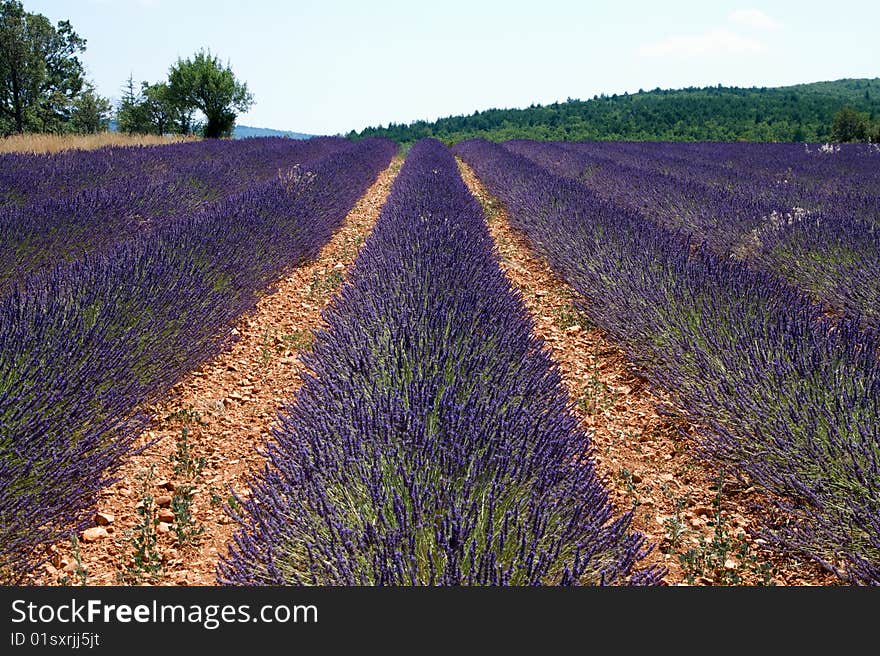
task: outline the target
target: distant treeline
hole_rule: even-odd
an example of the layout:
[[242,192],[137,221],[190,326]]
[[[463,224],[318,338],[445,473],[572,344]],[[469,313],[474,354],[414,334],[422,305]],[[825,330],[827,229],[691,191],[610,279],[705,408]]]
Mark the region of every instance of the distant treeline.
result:
[[863,140],[874,140],[875,134],[880,134],[880,78],[874,79],[847,79],[782,87],[759,88],[715,87],[643,91],[633,94],[595,96],[590,100],[569,99],[565,102],[531,106],[525,109],[491,109],[464,116],[452,116],[432,122],[417,121],[408,125],[396,124],[349,133],[348,137],[386,136],[403,144],[427,137],[435,137],[451,144],[474,136],[499,141],[510,139],[566,140],[775,141],[802,141],[853,140],[849,135],[837,140],[833,131],[836,114],[845,107],[853,110],[865,127]]

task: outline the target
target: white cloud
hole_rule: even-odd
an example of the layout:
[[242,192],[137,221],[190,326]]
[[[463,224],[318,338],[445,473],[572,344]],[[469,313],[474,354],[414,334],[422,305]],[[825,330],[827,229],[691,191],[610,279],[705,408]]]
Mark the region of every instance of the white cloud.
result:
[[766,50],[766,46],[753,38],[743,36],[726,29],[713,29],[700,34],[671,36],[659,41],[642,45],[638,50],[639,55],[645,57],[686,57],[713,56],[729,54],[753,54],[762,52]]
[[752,28],[766,30],[775,30],[780,28],[781,24],[763,12],[757,9],[745,9],[733,11],[728,15],[728,21]]

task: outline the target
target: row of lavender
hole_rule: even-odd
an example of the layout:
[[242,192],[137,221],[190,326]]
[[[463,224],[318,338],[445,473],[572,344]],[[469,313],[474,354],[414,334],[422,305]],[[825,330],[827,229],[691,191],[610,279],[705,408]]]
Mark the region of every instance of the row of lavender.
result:
[[628,532],[629,515],[614,520],[607,496],[589,457],[589,440],[567,408],[566,394],[550,357],[532,335],[528,313],[497,264],[480,207],[459,177],[453,155],[438,141],[424,140],[412,147],[373,233],[355,262],[351,278],[324,316],[327,322],[306,365],[315,374],[307,377],[269,446],[270,464],[243,503],[242,526],[217,574],[220,582],[236,584],[405,584],[409,585],[635,583],[655,583],[660,573],[652,569],[633,574],[630,570],[643,554],[643,536]]
[[587,300],[585,311],[627,349],[632,361],[657,384],[675,392],[695,423],[706,427],[705,447],[709,454],[773,494],[789,521],[765,528],[766,537],[784,548],[807,554],[848,581],[880,584],[880,371],[874,343],[850,319],[832,323],[822,317],[823,309],[780,279],[719,256],[621,206],[607,202],[581,183],[558,176],[501,146],[482,141],[460,143],[455,149],[507,206],[513,222]]
[[205,165],[236,166],[236,161],[244,159],[253,160],[257,156],[275,157],[278,151],[323,150],[328,152],[339,147],[345,140],[335,137],[319,137],[308,140],[293,140],[285,138],[267,138],[238,140],[232,143],[226,140],[209,140],[172,144],[159,148],[148,146],[107,147],[85,151],[73,150],[52,154],[0,153],[0,206],[36,202],[64,195],[74,195],[83,191],[106,185],[118,179],[148,180],[152,176],[162,176],[170,165],[192,172],[198,180]]
[[0,580],[17,581],[41,559],[41,546],[82,525],[98,492],[106,485],[147,419],[138,409],[229,341],[233,322],[282,271],[314,255],[396,151],[396,145],[386,140],[367,140],[316,161],[295,175],[269,180],[190,215],[182,216],[94,255],[89,255],[30,278],[0,301]]
[[833,147],[824,147],[806,144],[695,142],[585,142],[580,144],[570,144],[573,148],[605,155],[626,165],[682,176],[697,176],[705,182],[723,187],[733,181],[739,186],[754,186],[777,200],[786,201],[790,204],[836,202],[849,197],[876,197],[880,192],[880,171],[877,166],[880,149],[877,145],[857,144],[838,144]]
[[345,139],[328,137],[301,141],[277,138],[237,142],[204,142],[180,144],[159,148],[151,147],[107,148],[95,151],[76,151],[55,156],[37,155],[0,155],[0,175],[8,198],[21,193],[28,201],[0,204],[0,291],[22,282],[26,276],[58,261],[75,259],[119,243],[176,217],[189,214],[275,176],[281,171],[305,165],[331,153],[352,147]]
[[[873,313],[869,320],[875,328],[879,319],[877,315],[878,248],[880,229],[880,149],[877,145],[843,144],[832,148],[793,144],[700,143],[696,144],[648,143],[644,144],[620,143],[615,147],[592,144],[569,145],[576,150],[596,153],[603,151],[615,161],[633,168],[665,173],[675,181],[689,180],[700,185],[730,192],[731,204],[738,205],[745,199],[774,203],[769,214],[760,214],[758,225],[745,213],[740,211],[741,235],[733,245],[734,252],[769,270],[779,270],[824,302],[850,312]],[[849,291],[860,295],[853,302],[847,303]]]
[[507,149],[527,157],[558,174],[580,180],[605,199],[710,245],[717,253],[745,260],[750,266],[784,276],[835,313],[859,318],[862,328],[880,334],[880,151],[850,144],[835,152],[805,151],[787,144],[746,145],[716,144],[543,143],[519,141],[506,144]]

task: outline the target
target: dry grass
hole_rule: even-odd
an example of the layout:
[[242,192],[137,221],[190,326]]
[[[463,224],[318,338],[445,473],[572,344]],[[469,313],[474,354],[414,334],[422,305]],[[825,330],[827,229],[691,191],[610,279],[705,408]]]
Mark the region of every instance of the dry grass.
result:
[[102,132],[97,134],[78,135],[32,134],[14,135],[0,139],[0,153],[54,153],[71,149],[89,150],[107,146],[160,145],[184,141],[198,140],[198,137],[188,136],[131,135],[113,132]]

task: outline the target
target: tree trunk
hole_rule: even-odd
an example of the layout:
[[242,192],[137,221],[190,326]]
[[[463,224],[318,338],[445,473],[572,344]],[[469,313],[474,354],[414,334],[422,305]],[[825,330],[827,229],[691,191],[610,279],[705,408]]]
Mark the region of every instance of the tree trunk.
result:
[[14,67],[12,73],[12,89],[13,111],[17,133],[22,134],[23,132],[23,113],[21,103],[21,91],[17,73]]
[[220,122],[216,117],[208,116],[204,131],[204,138],[220,138],[222,128],[221,127]]

